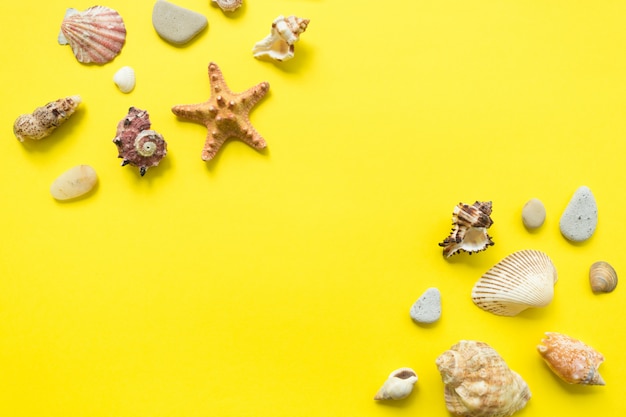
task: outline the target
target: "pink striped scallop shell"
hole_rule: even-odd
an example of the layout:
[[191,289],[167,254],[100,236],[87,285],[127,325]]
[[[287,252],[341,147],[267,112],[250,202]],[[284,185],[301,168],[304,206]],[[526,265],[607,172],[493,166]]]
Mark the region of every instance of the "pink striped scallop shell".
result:
[[69,44],[78,61],[82,63],[88,63],[105,64],[113,60],[120,52],[125,42],[126,34],[126,29],[122,18],[118,12],[110,8],[102,6],[94,6],[82,12],[72,8],[68,9],[61,25],[61,29],[58,39],[60,45]]

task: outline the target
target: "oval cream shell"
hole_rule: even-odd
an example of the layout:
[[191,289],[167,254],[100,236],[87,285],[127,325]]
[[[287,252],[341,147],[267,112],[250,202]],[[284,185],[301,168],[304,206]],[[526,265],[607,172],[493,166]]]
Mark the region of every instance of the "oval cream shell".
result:
[[51,195],[57,200],[67,200],[79,197],[87,193],[93,189],[97,182],[97,176],[95,171],[90,165],[78,165],[64,172],[56,179],[55,179],[50,188]]

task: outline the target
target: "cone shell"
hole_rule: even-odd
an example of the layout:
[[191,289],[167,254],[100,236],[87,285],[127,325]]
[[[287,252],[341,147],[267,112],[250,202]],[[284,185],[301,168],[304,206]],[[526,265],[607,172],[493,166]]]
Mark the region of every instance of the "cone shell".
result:
[[252,51],[254,57],[259,58],[264,57],[268,57],[278,61],[284,61],[294,57],[294,43],[298,41],[299,37],[306,29],[310,21],[309,19],[300,18],[295,16],[290,16],[286,18],[283,16],[279,16],[273,21],[270,34],[265,38],[255,44]]
[[25,114],[21,115],[15,120],[13,130],[16,137],[21,143],[26,139],[33,140],[40,140],[50,135],[60,125],[70,118],[81,102],[81,97],[77,95],[68,97],[62,98],[35,109],[32,114]]
[[404,367],[393,371],[374,397],[374,400],[399,400],[408,397],[411,393],[415,384],[418,379],[417,375],[413,369]]
[[538,351],[553,372],[563,380],[568,383],[572,384],[593,385],[605,385],[605,382],[599,373],[598,368],[604,360],[603,355],[581,341],[569,336],[560,333],[552,332],[546,332],[547,339],[542,339],[541,344],[537,346]]
[[59,43],[63,45],[69,43],[78,61],[82,63],[89,63],[104,64],[113,60],[120,52],[125,42],[126,30],[123,20],[117,11],[103,6],[95,6],[81,12],[75,9],[69,9],[61,25],[61,31],[58,38]]
[[494,244],[486,230],[494,223],[490,216],[492,211],[492,202],[476,202],[472,205],[460,203],[453,209],[453,227],[449,236],[442,242],[438,244],[443,247],[443,255],[447,258],[457,253],[464,252],[474,253],[485,250]]
[[598,261],[591,265],[589,272],[589,279],[591,288],[594,293],[610,293],[616,288],[618,281],[617,274],[613,267],[609,263],[602,261]]
[[473,417],[502,417],[511,415],[525,406],[531,396],[528,386],[521,376],[509,368],[503,359],[494,349],[484,342],[462,340],[437,358],[436,363],[444,384],[444,395],[447,408],[454,415]]
[[472,291],[473,302],[482,309],[498,315],[507,316],[513,316],[530,307],[543,307],[548,305],[552,300],[554,293],[554,285],[557,280],[557,271],[551,260],[545,253],[534,250],[523,250],[509,255],[485,273],[475,285]]

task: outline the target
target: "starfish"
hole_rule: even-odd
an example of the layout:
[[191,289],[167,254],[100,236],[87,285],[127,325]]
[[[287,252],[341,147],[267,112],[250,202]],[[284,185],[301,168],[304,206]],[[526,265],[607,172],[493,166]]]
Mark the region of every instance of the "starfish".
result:
[[249,119],[249,113],[256,103],[262,99],[269,89],[269,82],[263,82],[241,93],[234,93],[228,88],[223,75],[217,64],[211,62],[208,67],[208,71],[211,90],[211,95],[209,100],[203,103],[187,105],[177,105],[171,108],[173,113],[182,118],[205,125],[209,129],[202,153],[202,159],[206,161],[211,160],[217,153],[226,140],[230,138],[236,138],[259,150],[266,148],[266,142],[253,127]]

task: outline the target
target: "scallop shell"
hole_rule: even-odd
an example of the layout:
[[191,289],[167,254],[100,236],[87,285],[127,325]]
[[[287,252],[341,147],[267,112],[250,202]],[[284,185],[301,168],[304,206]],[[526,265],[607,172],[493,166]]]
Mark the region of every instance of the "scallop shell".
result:
[[484,342],[462,340],[437,358],[436,363],[444,384],[444,393],[447,409],[455,415],[473,417],[500,417],[509,416],[523,408],[531,397],[530,391],[527,384],[520,375],[510,369],[502,358],[494,349]]
[[485,273],[475,285],[472,291],[473,302],[482,309],[498,315],[507,316],[513,316],[530,307],[544,307],[550,303],[554,294],[554,285],[557,280],[557,272],[553,263],[545,253],[534,250],[522,250],[509,255]]
[[113,80],[121,92],[128,93],[134,89],[136,81],[134,69],[128,66],[124,66],[117,71],[114,75]]
[[443,255],[447,258],[455,254],[463,251],[471,253],[482,251],[495,244],[487,233],[487,229],[494,223],[490,216],[492,211],[492,202],[476,202],[472,205],[460,203],[453,209],[453,227],[449,236],[442,242],[438,245],[443,247]]
[[128,164],[139,167],[141,176],[145,175],[148,168],[157,166],[167,153],[167,144],[161,135],[155,131],[150,129],[151,124],[147,111],[131,107],[126,117],[118,123],[116,138],[112,139],[118,150],[118,157],[123,159],[121,166],[129,165]]
[[226,12],[230,12],[234,11],[239,8],[242,4],[243,0],[212,0],[212,3],[218,6],[222,11]]
[[68,9],[62,24],[58,39],[59,44],[64,45],[69,43],[78,61],[82,63],[89,63],[104,64],[113,60],[120,52],[125,42],[126,30],[123,20],[117,11],[103,6],[94,6],[82,12],[72,8]]
[[604,360],[603,355],[581,341],[569,336],[560,333],[552,332],[546,332],[547,339],[542,339],[541,344],[537,346],[538,351],[553,372],[563,380],[568,383],[572,384],[593,385],[605,385],[605,382],[599,373],[598,368]]
[[399,400],[408,397],[412,391],[414,386],[418,379],[416,372],[413,369],[404,367],[393,371],[374,397],[374,400]]
[[594,293],[610,293],[616,288],[618,281],[617,273],[609,263],[602,261],[598,261],[591,265],[589,272],[589,279],[591,288]]
[[306,29],[310,20],[293,16],[285,17],[281,15],[273,21],[270,34],[265,38],[254,45],[252,52],[255,58],[268,57],[278,61],[285,61],[294,57],[294,43],[298,41],[299,37]]
[[20,142],[24,142],[25,139],[34,140],[39,140],[48,136],[60,125],[70,118],[81,102],[81,97],[77,95],[68,97],[62,98],[35,109],[32,114],[25,114],[21,115],[15,120],[13,130],[15,135]]

